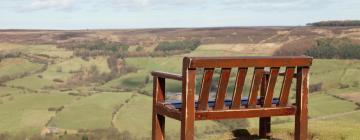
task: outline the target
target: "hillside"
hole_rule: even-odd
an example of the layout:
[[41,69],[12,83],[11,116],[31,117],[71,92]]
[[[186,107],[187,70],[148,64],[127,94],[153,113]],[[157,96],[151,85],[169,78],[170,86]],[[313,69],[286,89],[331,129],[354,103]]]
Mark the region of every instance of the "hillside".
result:
[[[295,46],[305,47],[313,45],[313,41],[322,38],[346,38],[356,43],[360,41],[360,28],[352,27],[227,27],[225,28],[199,28],[165,29],[109,30],[74,30],[70,31],[52,30],[0,30],[0,139],[39,139],[43,138],[52,139],[106,139],[110,138],[125,139],[149,139],[151,130],[152,79],[149,74],[152,70],[158,70],[181,73],[181,61],[183,56],[263,56],[273,55],[279,48]],[[310,116],[309,126],[311,139],[354,139],[359,138],[360,116],[360,60],[350,59],[315,59],[311,69],[310,88],[311,92],[309,104]],[[258,124],[257,119],[248,119],[244,120],[216,121],[204,121],[196,123],[196,139],[225,139],[242,138],[244,132],[243,128],[249,129],[248,137],[256,138]],[[277,117],[272,119],[274,126],[272,130],[274,138],[283,139],[292,139],[293,118],[287,117]],[[166,126],[168,139],[179,139],[179,122],[168,119]],[[168,81],[166,88],[168,98],[175,98],[180,91],[180,84],[174,81]],[[337,126],[332,129],[328,126]],[[218,74],[214,79],[219,79]],[[227,88],[232,89],[231,85]]]

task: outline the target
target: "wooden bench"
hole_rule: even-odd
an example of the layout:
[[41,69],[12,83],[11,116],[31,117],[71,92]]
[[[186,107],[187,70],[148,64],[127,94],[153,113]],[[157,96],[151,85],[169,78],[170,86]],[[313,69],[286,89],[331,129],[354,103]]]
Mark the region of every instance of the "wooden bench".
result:
[[[165,127],[165,116],[181,121],[181,140],[194,140],[194,121],[199,120],[214,120],[244,118],[259,117],[259,137],[270,137],[271,116],[276,116],[295,115],[295,128],[294,139],[299,140],[303,140],[307,139],[307,127],[308,111],[307,107],[308,101],[308,90],[309,68],[312,63],[312,57],[301,56],[297,57],[184,57],[183,64],[182,75],[156,71],[152,72],[153,80],[153,103],[152,140],[163,140],[165,135],[164,133]],[[171,101],[165,100],[165,79],[169,79],[182,81],[182,101]],[[210,96],[212,79],[215,69],[221,69],[217,89],[216,95],[214,100],[209,99]],[[231,98],[227,100],[227,90],[232,67],[238,70],[236,75],[232,74],[235,79],[233,94]],[[250,69],[253,70],[250,89],[248,97],[244,97],[243,91],[247,74]],[[288,99],[293,79],[296,79],[296,98],[295,103],[288,103]],[[200,72],[203,76],[199,86],[200,88],[198,100],[195,100],[196,90],[196,73]],[[273,96],[276,82],[281,81],[281,89],[278,97]],[[282,80],[277,80],[279,76],[283,76]],[[285,72],[279,72],[281,67]]]

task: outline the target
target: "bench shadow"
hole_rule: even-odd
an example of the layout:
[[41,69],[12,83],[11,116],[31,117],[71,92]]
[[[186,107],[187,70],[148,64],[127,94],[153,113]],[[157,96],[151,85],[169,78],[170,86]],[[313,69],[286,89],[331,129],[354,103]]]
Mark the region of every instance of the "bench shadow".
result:
[[[230,140],[266,140],[266,138],[261,138],[257,135],[251,134],[248,130],[244,129],[235,129],[237,130],[233,130],[232,133],[234,137],[234,138]],[[279,139],[271,138],[271,140],[281,140]]]

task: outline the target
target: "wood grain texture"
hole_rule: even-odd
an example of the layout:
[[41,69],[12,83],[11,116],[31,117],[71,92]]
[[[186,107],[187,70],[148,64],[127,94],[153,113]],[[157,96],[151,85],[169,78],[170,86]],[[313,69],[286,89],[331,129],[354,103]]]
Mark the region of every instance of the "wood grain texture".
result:
[[199,103],[198,110],[206,110],[208,109],[208,105],[209,95],[211,87],[213,74],[214,70],[213,68],[205,68],[201,84],[200,92],[198,101]]
[[214,110],[220,110],[224,109],[224,101],[226,97],[227,91],[227,87],[231,71],[231,68],[222,68],[218,85],[218,88],[215,100],[215,105]]
[[158,111],[156,105],[159,102],[163,102],[165,99],[165,80],[164,78],[154,77],[153,80],[153,104],[152,123],[152,139],[155,140],[164,140],[165,138],[165,117],[162,115],[158,114]]
[[183,63],[183,77],[182,98],[182,107],[181,111],[182,115],[181,128],[181,140],[193,140],[194,138],[195,109],[195,102],[194,98],[195,94],[195,85],[196,73],[196,69],[188,68],[189,67],[190,59],[184,58]]
[[189,65],[190,68],[198,68],[202,67],[213,68],[222,68],[243,67],[274,67],[293,66],[293,67],[300,66],[307,66],[311,65],[312,61],[312,57],[302,56],[283,56],[285,57],[279,56],[274,57],[276,56],[253,57],[247,56],[249,57],[194,57],[188,58],[192,60],[191,61]]
[[281,90],[280,95],[280,99],[279,106],[286,106],[288,102],[288,98],[290,91],[292,82],[295,69],[295,67],[287,67],[285,71],[285,74]]
[[248,99],[248,108],[252,108],[256,106],[257,104],[257,100],[258,94],[263,77],[264,73],[264,68],[261,67],[261,68],[258,67],[254,69],[254,73],[251,84],[250,91]]
[[241,100],[244,86],[245,80],[247,73],[248,68],[238,68],[238,70],[236,78],[236,82],[234,87],[234,91],[233,93],[231,109],[239,109],[241,105]]
[[276,83],[279,71],[280,68],[278,67],[273,67],[272,69],[271,67],[270,74],[267,80],[269,80],[266,83],[265,96],[264,100],[263,107],[271,107],[272,105],[274,90]]
[[307,139],[308,127],[308,106],[307,108],[308,102],[308,94],[309,82],[308,84],[309,78],[309,67],[298,67],[297,72],[298,75],[296,85],[296,109],[297,107],[295,118],[295,140],[303,140]]

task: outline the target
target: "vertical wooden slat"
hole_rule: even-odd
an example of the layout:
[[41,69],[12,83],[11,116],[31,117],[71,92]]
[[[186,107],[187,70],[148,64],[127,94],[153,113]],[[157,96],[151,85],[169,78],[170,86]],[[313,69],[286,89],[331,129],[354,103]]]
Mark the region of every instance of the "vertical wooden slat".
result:
[[215,105],[214,110],[220,110],[224,109],[224,102],[226,95],[227,91],[227,87],[231,71],[231,68],[222,68],[218,85],[218,88],[215,101]]
[[[271,117],[260,117],[259,120],[259,134],[260,138],[265,138],[269,139],[271,134],[270,135],[271,129]],[[263,107],[264,103],[264,98],[265,100],[267,90],[270,77],[270,75],[264,75],[262,79],[261,86],[260,94],[261,104]],[[271,74],[271,71],[270,72]]]
[[157,114],[156,105],[157,102],[161,102],[165,100],[165,79],[163,78],[154,77],[153,80],[153,102],[152,127],[152,139],[155,140],[164,140],[165,138],[165,132],[164,134],[165,126],[165,117],[162,115]]
[[290,91],[291,86],[294,73],[295,69],[294,67],[287,67],[286,69],[284,78],[280,94],[280,97],[279,106],[286,106],[288,102],[288,98]]
[[264,72],[264,68],[255,68],[254,71],[254,73],[250,89],[250,92],[248,100],[248,107],[251,108],[256,106],[257,102],[257,98],[260,87],[261,81],[262,83],[262,79]]
[[241,105],[241,101],[243,89],[248,68],[238,68],[237,77],[236,76],[236,81],[233,94],[232,101],[231,109],[239,109]]
[[303,67],[299,68],[298,66],[297,73],[296,92],[296,108],[297,106],[295,117],[295,140],[303,140],[307,139],[308,123],[308,107],[307,109],[308,102],[309,78],[309,67]]
[[200,92],[198,102],[198,110],[207,110],[208,108],[208,102],[209,96],[212,80],[214,69],[212,68],[205,68],[202,80]]
[[272,102],[273,98],[274,90],[276,83],[279,72],[280,67],[273,67],[275,68],[271,68],[270,73],[268,80],[268,82],[266,84],[266,89],[265,96],[264,100],[263,107],[270,107],[272,106]]
[[188,68],[189,60],[184,59],[183,74],[184,80],[183,78],[182,106],[181,110],[182,112],[181,131],[181,140],[193,140],[194,138],[194,131],[195,111],[195,103],[194,99],[195,93],[195,83],[196,69],[190,69]]

